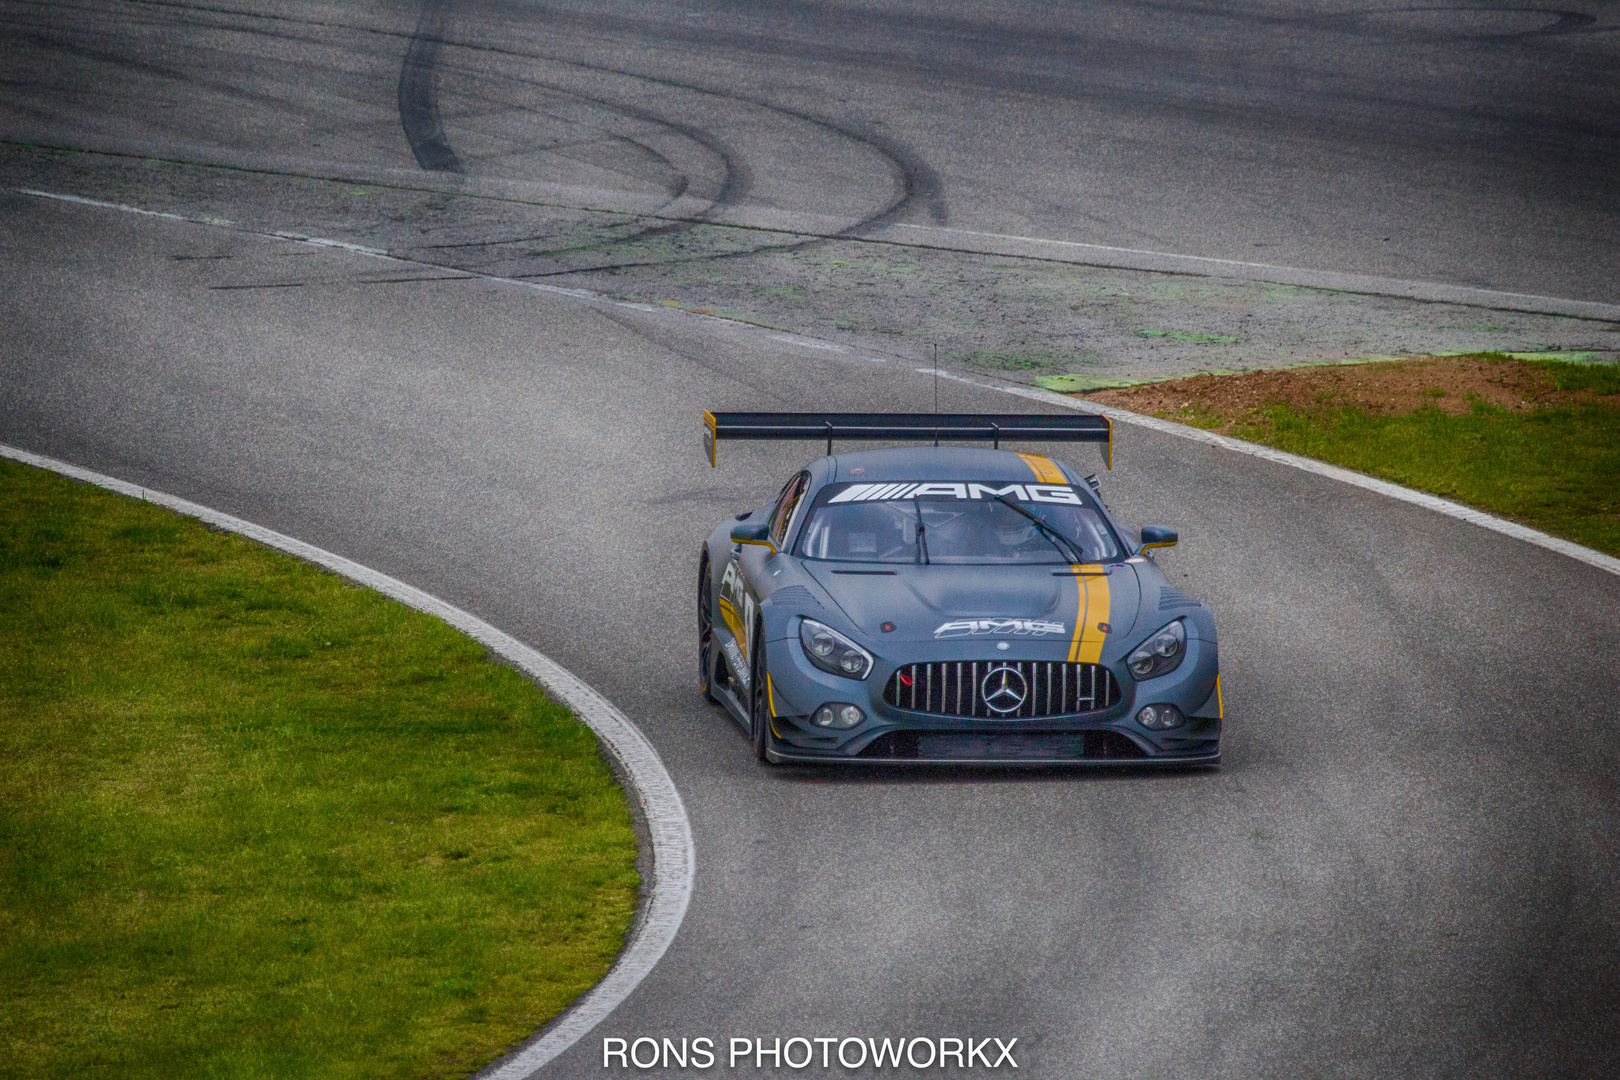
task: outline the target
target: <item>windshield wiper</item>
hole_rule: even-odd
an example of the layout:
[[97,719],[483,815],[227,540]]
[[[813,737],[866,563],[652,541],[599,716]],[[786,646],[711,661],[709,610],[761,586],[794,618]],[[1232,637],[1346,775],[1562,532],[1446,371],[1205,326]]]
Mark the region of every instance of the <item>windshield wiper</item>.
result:
[[1054,528],[1038,516],[1000,494],[992,493],[992,497],[1032,522],[1037,528],[1053,542],[1060,552],[1073,556],[1072,561],[1077,564],[1083,564],[1087,562],[1083,552],[1075,542]]
[[922,564],[931,565],[925,536],[926,532],[926,527],[923,522],[920,504],[920,499],[914,497],[913,501],[916,514],[917,561]]

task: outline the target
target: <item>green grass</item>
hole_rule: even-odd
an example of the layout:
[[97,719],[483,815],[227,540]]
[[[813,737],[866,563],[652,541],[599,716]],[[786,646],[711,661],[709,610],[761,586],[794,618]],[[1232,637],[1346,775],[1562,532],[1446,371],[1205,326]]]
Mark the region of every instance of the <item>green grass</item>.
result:
[[1566,391],[1589,390],[1604,396],[1620,394],[1620,364],[1567,363],[1555,361],[1539,361],[1534,364],[1545,371],[1552,377],[1556,389]]
[[282,555],[160,509],[0,461],[0,1017],[0,1074],[9,1077],[438,1077],[463,1075],[525,1037],[603,975],[623,942],[639,890],[631,817],[589,731],[524,678],[442,623]]
[[[1538,529],[1620,556],[1620,402],[1576,405],[1525,412],[1504,410],[1476,401],[1466,415],[1450,416],[1431,406],[1403,416],[1379,416],[1351,406],[1305,412],[1275,403],[1233,428],[1236,436],[1353,469],[1523,521]],[[1588,367],[1556,372],[1563,389],[1613,387],[1600,393],[1620,393],[1620,370]],[[1205,427],[1220,426],[1221,417],[1202,415],[1191,421]]]

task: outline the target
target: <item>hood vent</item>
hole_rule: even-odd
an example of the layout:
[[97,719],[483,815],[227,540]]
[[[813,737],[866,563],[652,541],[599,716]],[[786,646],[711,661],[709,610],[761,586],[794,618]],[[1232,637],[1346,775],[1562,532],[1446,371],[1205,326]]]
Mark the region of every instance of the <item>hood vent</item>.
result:
[[819,601],[807,588],[801,585],[793,585],[781,588],[770,594],[768,598],[775,604],[784,604],[792,606],[801,605],[807,605],[824,610],[824,606]]
[[1199,601],[1189,595],[1169,586],[1163,586],[1159,592],[1159,611],[1182,607],[1193,607],[1200,606]]

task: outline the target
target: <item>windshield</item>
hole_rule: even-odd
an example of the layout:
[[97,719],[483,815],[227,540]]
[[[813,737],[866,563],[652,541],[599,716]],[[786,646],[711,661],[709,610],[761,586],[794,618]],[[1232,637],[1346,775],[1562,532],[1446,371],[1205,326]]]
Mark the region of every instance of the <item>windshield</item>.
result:
[[798,554],[810,559],[888,563],[999,564],[1069,564],[1075,560],[1067,547],[996,496],[1015,502],[1075,545],[1087,563],[1113,562],[1122,557],[1118,542],[1102,515],[1071,487],[1051,485],[926,484],[910,488],[945,489],[894,499],[879,491],[877,501],[862,501],[837,487],[819,494],[804,528]]

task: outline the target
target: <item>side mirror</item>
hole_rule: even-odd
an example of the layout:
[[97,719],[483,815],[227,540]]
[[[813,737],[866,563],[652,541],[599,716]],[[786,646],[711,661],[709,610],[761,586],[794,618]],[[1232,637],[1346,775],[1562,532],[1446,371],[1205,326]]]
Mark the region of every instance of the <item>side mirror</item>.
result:
[[736,525],[731,529],[730,538],[733,543],[741,545],[758,545],[770,548],[773,553],[776,549],[769,536],[769,522],[760,522],[758,523],[744,523]]
[[1154,548],[1168,548],[1178,545],[1178,535],[1176,531],[1162,526],[1148,525],[1140,529],[1141,550],[1146,550]]

